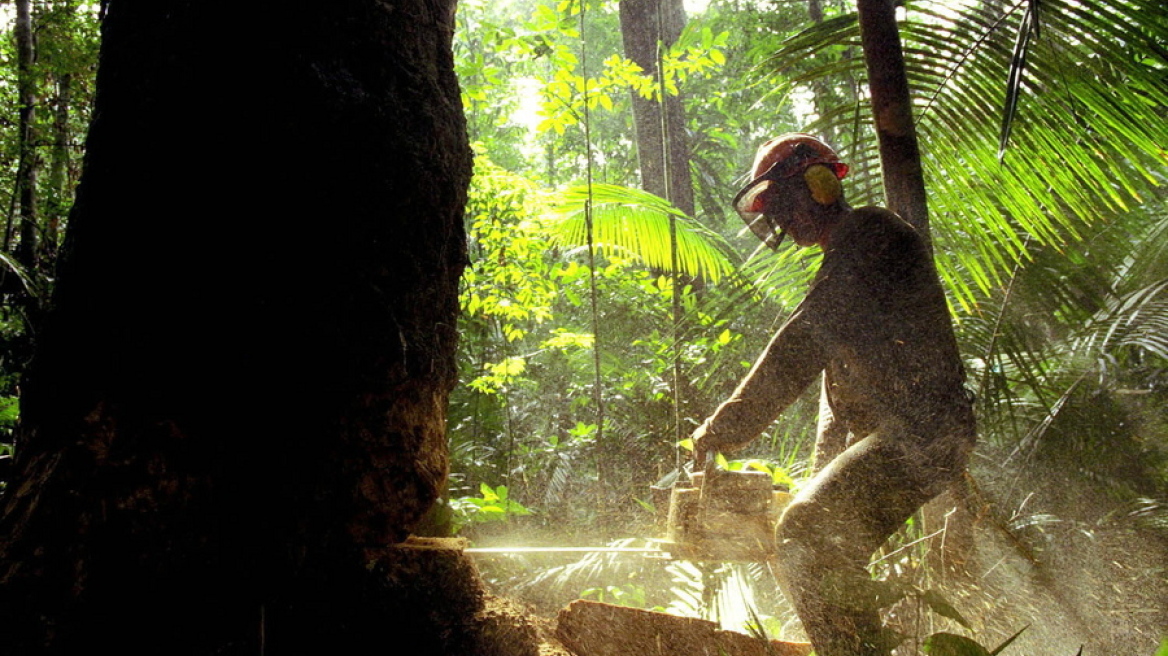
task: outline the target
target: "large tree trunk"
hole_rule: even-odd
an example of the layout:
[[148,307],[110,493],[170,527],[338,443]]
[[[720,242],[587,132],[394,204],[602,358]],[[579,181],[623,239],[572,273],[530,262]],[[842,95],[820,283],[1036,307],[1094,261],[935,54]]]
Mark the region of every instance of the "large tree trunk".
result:
[[[647,99],[634,92],[632,100],[638,159],[644,189],[670,201],[689,216],[693,216],[695,211],[693,184],[689,168],[689,144],[682,96],[668,95],[663,100]],[[686,21],[683,3],[679,0],[620,0],[621,31],[626,56],[641,67],[647,74],[656,78],[658,67],[658,48],[671,46],[679,37]],[[666,115],[662,119],[662,107]]]
[[[54,302],[24,389],[15,478],[7,490],[0,524],[0,653],[116,651],[120,653],[342,653],[372,636],[415,641],[414,653],[442,653],[441,641],[419,618],[446,593],[417,605],[386,592],[384,580],[410,576],[377,559],[380,547],[402,540],[435,497],[446,473],[445,402],[453,383],[457,281],[465,261],[461,214],[471,167],[450,47],[454,0],[229,2],[201,0],[110,0],[105,18],[97,97],[84,172],[63,250]],[[446,601],[455,620],[465,607]]]

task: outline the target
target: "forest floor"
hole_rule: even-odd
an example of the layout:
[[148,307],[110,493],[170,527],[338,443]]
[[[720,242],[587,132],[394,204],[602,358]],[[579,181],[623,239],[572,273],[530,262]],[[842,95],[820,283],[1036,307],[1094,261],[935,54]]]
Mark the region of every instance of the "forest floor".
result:
[[[888,623],[911,638],[897,654],[914,654],[923,636],[941,630],[971,636],[991,649],[1021,630],[1021,635],[1003,652],[1003,656],[1151,656],[1168,633],[1168,544],[1160,533],[1122,522],[1087,522],[1064,520],[1010,530],[983,523],[975,532],[977,558],[964,579],[944,581],[934,577],[917,585],[938,591],[969,621],[969,630],[906,601],[890,610]],[[661,603],[653,588],[682,598],[702,593],[678,576],[689,564],[626,555],[594,554],[565,561],[564,555],[544,558],[530,554],[524,556],[476,558],[491,593],[505,596],[524,607],[546,642],[541,654],[557,656],[568,653],[556,637],[557,615],[581,596],[677,612],[678,603]],[[784,639],[802,640],[801,630],[763,567],[745,567],[757,589],[752,593],[758,615],[776,618],[783,626]],[[613,636],[614,644],[635,644],[635,636]]]

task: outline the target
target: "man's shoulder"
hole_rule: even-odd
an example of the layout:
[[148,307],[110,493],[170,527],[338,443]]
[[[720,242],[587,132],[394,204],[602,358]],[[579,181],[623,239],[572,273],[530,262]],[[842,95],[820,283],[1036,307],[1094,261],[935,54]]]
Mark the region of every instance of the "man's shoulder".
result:
[[882,233],[891,236],[895,235],[914,236],[919,239],[919,234],[915,228],[897,214],[885,208],[874,206],[866,206],[852,209],[847,222],[851,230],[863,233]]
[[903,277],[908,271],[931,265],[931,254],[920,234],[910,225],[895,213],[881,207],[863,207],[850,210],[834,234],[831,244],[825,252],[821,272],[826,275],[846,275],[847,271],[864,271],[854,275],[870,276],[873,271],[879,271],[882,277]]
[[898,215],[884,208],[873,206],[852,209],[838,229],[833,242],[833,250],[850,251],[865,251],[872,255],[902,253],[922,248],[924,243],[918,231]]

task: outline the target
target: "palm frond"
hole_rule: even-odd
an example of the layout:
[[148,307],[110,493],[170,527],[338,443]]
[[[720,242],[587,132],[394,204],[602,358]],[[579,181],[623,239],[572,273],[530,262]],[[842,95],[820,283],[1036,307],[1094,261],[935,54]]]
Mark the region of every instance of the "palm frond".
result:
[[1018,107],[1018,103],[1027,59],[1032,39],[1039,37],[1039,0],[1028,0],[1027,6],[1017,31],[1017,36],[1006,85],[1006,95],[1002,114],[998,154],[999,160],[1004,156]]
[[39,297],[40,293],[37,282],[27,269],[10,254],[0,251],[0,267],[6,269],[17,277],[25,291],[29,296],[35,298]]
[[1123,348],[1132,348],[1144,351],[1168,361],[1168,278],[1153,283],[1117,298],[1086,327],[1083,335],[1074,341],[1072,349],[1079,352],[1111,352]]
[[[965,318],[959,324],[961,341],[969,354],[970,369],[979,384],[979,415],[983,428],[998,442],[1013,443],[1013,453],[1032,453],[1043,441],[1047,433],[1068,410],[1081,413],[1084,400],[1099,392],[1125,393],[1130,387],[1152,392],[1157,374],[1168,361],[1168,277],[1165,265],[1149,260],[1168,250],[1168,223],[1162,215],[1137,210],[1110,223],[1096,226],[1083,239],[1059,251],[1049,247],[1033,250],[1031,263],[1019,268],[1009,294],[989,297],[979,306],[979,313]],[[1076,432],[1086,440],[1090,432],[1084,429]],[[1098,432],[1114,441],[1109,429]]]
[[640,190],[609,184],[593,184],[590,192],[587,186],[574,186],[559,193],[549,225],[553,244],[562,248],[579,248],[587,246],[586,204],[591,201],[594,243],[600,248],[614,249],[642,261],[652,268],[668,271],[672,269],[670,226],[671,219],[676,226],[678,271],[685,275],[705,278],[713,283],[737,269],[731,258],[733,251],[721,237],[692,219],[660,197]]

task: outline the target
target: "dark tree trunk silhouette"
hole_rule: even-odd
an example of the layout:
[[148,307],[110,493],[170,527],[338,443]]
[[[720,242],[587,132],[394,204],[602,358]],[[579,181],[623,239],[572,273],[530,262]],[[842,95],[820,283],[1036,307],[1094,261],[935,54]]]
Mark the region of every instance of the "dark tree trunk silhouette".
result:
[[915,227],[929,240],[927,200],[903,53],[898,31],[893,0],[859,0],[857,5],[874,119],[879,145],[886,202],[887,206]]
[[[634,92],[632,99],[638,158],[644,190],[668,199],[689,216],[694,216],[695,207],[693,186],[689,166],[689,140],[687,135],[683,99],[681,95],[667,95],[663,103],[656,99],[647,99]],[[658,44],[668,47],[677,41],[686,22],[682,0],[620,0],[621,31],[626,56],[641,67],[646,73],[656,79],[658,67]],[[664,123],[662,117],[662,107],[665,113]]]
[[0,502],[0,653],[352,653],[356,647],[405,641],[413,653],[446,653],[457,630],[434,628],[439,615],[457,629],[474,610],[477,593],[429,585],[383,549],[404,538],[435,497],[446,476],[445,402],[455,379],[457,281],[466,260],[461,214],[472,164],[451,57],[453,0],[228,2],[201,0],[110,0],[105,19],[96,104],[82,180],[62,251],[58,286],[24,387],[14,477]]

